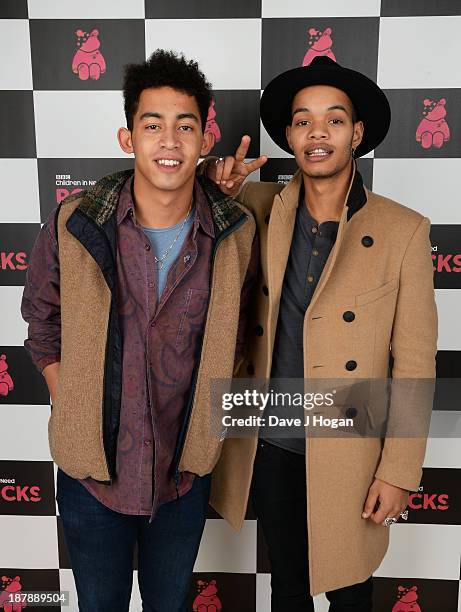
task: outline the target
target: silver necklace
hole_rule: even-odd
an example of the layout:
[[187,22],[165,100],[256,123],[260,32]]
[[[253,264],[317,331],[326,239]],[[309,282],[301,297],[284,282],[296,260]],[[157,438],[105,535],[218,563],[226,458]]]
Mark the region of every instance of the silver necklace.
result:
[[154,255],[155,260],[157,264],[157,270],[161,270],[173,247],[179,238],[189,217],[191,211],[192,205],[192,200],[188,212],[172,242],[167,248],[162,255],[158,258]]

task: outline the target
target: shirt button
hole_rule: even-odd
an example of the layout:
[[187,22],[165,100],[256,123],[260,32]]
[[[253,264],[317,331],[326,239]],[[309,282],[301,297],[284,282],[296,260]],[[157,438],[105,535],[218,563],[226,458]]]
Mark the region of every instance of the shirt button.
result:
[[319,251],[316,249],[315,248],[312,252],[313,255],[316,256],[319,254]]
[[148,447],[149,446],[151,445],[151,441],[147,439],[145,440],[144,441],[144,445]]
[[154,287],[154,283],[153,282],[149,282],[148,285],[149,288],[153,288]]
[[314,281],[314,277],[310,275],[307,279],[309,283],[312,283]]
[[149,244],[145,244],[145,250],[148,251],[151,249],[151,245]]
[[315,226],[313,226],[311,230],[312,232],[312,233],[316,234],[318,230],[319,229]]

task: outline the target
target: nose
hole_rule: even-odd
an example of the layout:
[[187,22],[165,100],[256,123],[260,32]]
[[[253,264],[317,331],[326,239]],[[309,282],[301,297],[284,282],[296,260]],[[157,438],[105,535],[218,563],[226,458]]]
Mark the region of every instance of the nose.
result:
[[313,122],[309,134],[309,139],[315,140],[318,139],[323,139],[328,138],[328,130],[326,125],[322,122]]
[[160,141],[160,146],[169,149],[173,149],[178,147],[179,145],[178,135],[175,127],[167,127],[162,131],[162,135]]

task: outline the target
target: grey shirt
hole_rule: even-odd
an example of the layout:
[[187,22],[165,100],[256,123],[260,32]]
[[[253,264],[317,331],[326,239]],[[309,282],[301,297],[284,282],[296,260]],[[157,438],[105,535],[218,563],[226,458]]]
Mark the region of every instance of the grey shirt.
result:
[[[290,251],[283,283],[273,353],[271,376],[271,388],[280,392],[284,391],[282,382],[273,379],[299,379],[299,390],[291,383],[290,392],[304,393],[303,383],[304,375],[303,344],[303,333],[304,317],[327,260],[336,240],[339,222],[329,221],[320,224],[311,216],[305,203],[303,189],[300,194],[300,202],[298,206]],[[261,427],[267,441],[288,450],[301,454],[305,454],[305,438],[272,437],[278,430],[271,427],[270,431]],[[355,176],[348,200],[348,219],[367,202],[361,175],[356,171]],[[305,412],[303,406],[286,408],[282,406],[273,407],[269,404],[264,413],[267,425],[269,414],[281,417],[300,418],[304,423]],[[286,427],[278,431],[288,432]]]

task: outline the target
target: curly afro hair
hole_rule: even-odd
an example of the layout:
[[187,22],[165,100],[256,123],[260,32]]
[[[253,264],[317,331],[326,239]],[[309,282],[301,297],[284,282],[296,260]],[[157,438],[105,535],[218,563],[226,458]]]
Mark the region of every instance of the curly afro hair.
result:
[[149,88],[170,87],[194,97],[199,109],[203,132],[205,128],[209,106],[212,99],[212,87],[200,70],[197,62],[185,59],[184,55],[158,48],[147,60],[140,64],[131,64],[126,66],[123,85],[124,107],[128,129],[131,131],[133,127],[133,118],[136,113],[142,91]]

